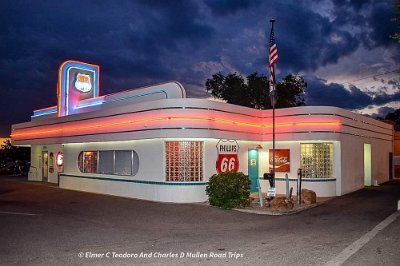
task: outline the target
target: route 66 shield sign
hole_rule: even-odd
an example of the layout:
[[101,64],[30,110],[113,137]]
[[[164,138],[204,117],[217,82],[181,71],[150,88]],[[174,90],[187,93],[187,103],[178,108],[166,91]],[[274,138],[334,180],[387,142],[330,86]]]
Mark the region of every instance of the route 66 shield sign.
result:
[[217,158],[216,165],[216,169],[218,173],[220,173],[232,171],[237,172],[239,169],[239,160],[238,156],[239,146],[237,142],[236,141],[220,140],[217,144],[218,157]]
[[76,79],[75,84],[74,84],[76,89],[81,92],[86,93],[84,92],[89,92],[92,88],[90,75],[79,73],[78,73]]

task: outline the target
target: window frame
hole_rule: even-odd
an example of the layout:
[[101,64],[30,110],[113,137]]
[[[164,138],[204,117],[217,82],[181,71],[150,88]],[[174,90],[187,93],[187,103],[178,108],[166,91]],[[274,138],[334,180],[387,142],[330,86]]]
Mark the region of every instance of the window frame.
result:
[[[134,150],[82,150],[78,155],[77,164],[79,172],[85,174],[111,175],[116,176],[127,177],[131,177],[136,176],[139,171],[140,165],[140,161],[138,153]],[[119,151],[125,151],[130,152],[129,158],[130,160],[131,173],[127,175],[123,175],[119,174],[116,173],[116,152],[118,152]],[[101,173],[99,172],[100,166],[100,152],[111,152],[109,151],[113,152],[113,154],[112,173]],[[87,152],[91,152],[96,153],[97,164],[96,167],[96,172],[86,172],[85,169],[85,158],[84,154]],[[82,161],[79,160],[81,159]],[[134,167],[137,166],[136,168]]]

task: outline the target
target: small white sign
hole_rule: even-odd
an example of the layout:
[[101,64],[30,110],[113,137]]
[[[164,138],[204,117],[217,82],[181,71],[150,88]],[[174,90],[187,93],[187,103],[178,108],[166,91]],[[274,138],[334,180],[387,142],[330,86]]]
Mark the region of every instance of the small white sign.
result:
[[86,74],[78,73],[77,76],[75,83],[75,88],[79,91],[84,93],[89,92],[92,88],[91,80],[90,76]]
[[269,187],[267,192],[267,196],[270,197],[276,197],[276,188],[274,187]]

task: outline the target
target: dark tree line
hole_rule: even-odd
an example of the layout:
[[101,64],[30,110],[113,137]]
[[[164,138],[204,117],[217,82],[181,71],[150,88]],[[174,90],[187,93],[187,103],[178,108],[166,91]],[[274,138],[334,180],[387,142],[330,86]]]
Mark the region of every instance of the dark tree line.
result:
[[0,160],[4,162],[13,161],[30,161],[30,148],[26,147],[21,147],[13,146],[10,141],[11,140],[7,140],[1,144],[0,155]]
[[[206,81],[206,91],[216,98],[224,100],[228,103],[259,109],[272,109],[270,98],[269,87],[269,82],[268,78],[255,72],[244,79],[242,76],[236,73],[225,75],[218,73],[213,75],[212,78]],[[276,84],[276,88],[278,96],[277,102],[275,108],[281,108],[299,106],[305,105],[304,95],[307,85],[303,77],[299,75],[289,74],[281,81]]]

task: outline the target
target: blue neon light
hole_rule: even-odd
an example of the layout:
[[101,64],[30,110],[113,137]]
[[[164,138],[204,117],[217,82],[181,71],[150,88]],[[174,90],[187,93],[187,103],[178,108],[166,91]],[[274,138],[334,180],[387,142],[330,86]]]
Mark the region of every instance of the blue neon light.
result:
[[36,117],[50,114],[57,113],[58,110],[56,105],[55,107],[49,108],[38,110],[33,111],[33,113],[32,117]]
[[76,109],[84,108],[86,107],[97,106],[103,104],[105,102],[104,98],[99,98],[101,99],[91,100],[86,100],[83,102],[79,102],[75,108]]

